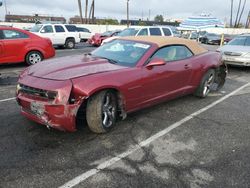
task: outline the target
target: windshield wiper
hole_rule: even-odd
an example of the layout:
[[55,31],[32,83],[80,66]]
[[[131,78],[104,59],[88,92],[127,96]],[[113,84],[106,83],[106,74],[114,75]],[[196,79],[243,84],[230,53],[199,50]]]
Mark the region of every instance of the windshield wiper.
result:
[[[109,58],[100,56],[96,56],[96,57],[108,60],[109,63],[115,64],[119,63],[117,61]],[[93,55],[93,54],[92,53],[92,55]]]

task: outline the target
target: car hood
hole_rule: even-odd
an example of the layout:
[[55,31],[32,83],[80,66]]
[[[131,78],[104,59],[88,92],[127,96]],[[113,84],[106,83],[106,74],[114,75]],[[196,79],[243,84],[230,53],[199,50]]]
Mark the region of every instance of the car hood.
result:
[[250,46],[245,46],[229,45],[225,45],[221,47],[218,49],[218,50],[222,52],[229,52],[244,53],[249,53],[250,51]]
[[101,73],[110,71],[114,71],[127,68],[127,67],[117,65],[109,63],[106,59],[99,58],[95,58],[90,56],[81,55],[77,55],[75,56],[71,56],[53,59],[51,60],[43,61],[34,65],[30,67],[27,74],[31,76],[48,79],[57,80],[65,80],[72,79],[78,77]]

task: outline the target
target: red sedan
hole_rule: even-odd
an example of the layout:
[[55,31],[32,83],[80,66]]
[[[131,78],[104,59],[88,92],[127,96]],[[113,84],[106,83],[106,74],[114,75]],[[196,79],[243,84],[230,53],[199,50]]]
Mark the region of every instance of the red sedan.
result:
[[20,76],[17,87],[17,100],[21,108],[22,114],[30,119],[47,126],[62,130],[72,131],[76,131],[76,119],[82,117],[86,117],[89,128],[94,132],[99,133],[104,133],[111,129],[115,124],[116,120],[120,118],[124,119],[128,113],[150,106],[163,101],[172,99],[183,95],[192,94],[202,98],[207,96],[212,87],[218,89],[224,85],[226,74],[226,67],[221,61],[221,55],[217,52],[210,52],[206,50],[194,41],[179,38],[161,37],[153,36],[155,37],[128,37],[112,41],[96,49],[89,55],[82,56],[82,55],[66,57],[46,61],[42,64],[38,64],[27,68]]
[[10,27],[6,27],[0,26],[0,64],[25,62],[30,65],[34,64],[43,60],[54,56],[55,54],[55,50],[52,45],[50,39],[48,39],[42,38],[38,36],[27,31],[15,28]]
[[88,41],[88,43],[94,46],[100,46],[103,40],[107,39],[107,38],[115,36],[122,31],[108,31],[101,34],[99,33],[97,33],[91,37]]

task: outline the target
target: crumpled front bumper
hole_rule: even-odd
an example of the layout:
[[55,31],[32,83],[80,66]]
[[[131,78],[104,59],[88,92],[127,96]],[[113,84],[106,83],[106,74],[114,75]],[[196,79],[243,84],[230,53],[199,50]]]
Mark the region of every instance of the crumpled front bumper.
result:
[[21,113],[29,119],[30,119],[38,123],[45,125],[49,128],[54,128],[63,131],[68,131],[72,132],[76,130],[76,115],[80,104],[68,105],[70,104],[62,105],[57,105],[41,102],[39,102],[35,100],[29,99],[28,97],[21,95],[20,94],[17,98],[18,102],[21,107]]
[[41,89],[51,91],[57,91],[57,96],[54,100],[50,100],[45,98],[20,91],[18,91],[16,98],[18,103],[21,107],[21,113],[28,118],[36,122],[59,130],[72,132],[76,130],[76,118],[77,112],[81,104],[80,101],[73,104],[69,104],[69,99],[72,87],[71,81],[57,81],[42,79],[34,77],[29,76],[25,76],[25,78],[19,80],[19,83],[27,86]]

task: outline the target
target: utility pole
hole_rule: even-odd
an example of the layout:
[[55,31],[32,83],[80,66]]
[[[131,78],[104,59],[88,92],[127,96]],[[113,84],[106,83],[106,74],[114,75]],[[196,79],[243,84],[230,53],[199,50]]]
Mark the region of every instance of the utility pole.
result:
[[81,1],[82,0],[78,0],[79,11],[80,15],[81,24],[83,24],[82,8]]
[[127,0],[127,27],[129,27],[129,0]]
[[149,15],[148,19],[150,22],[151,10],[152,9],[149,9]]
[[87,25],[88,21],[88,15],[87,17],[88,11],[88,0],[85,0],[85,22]]
[[230,28],[234,27],[233,26],[233,4],[234,0],[231,0],[231,8],[230,21]]

